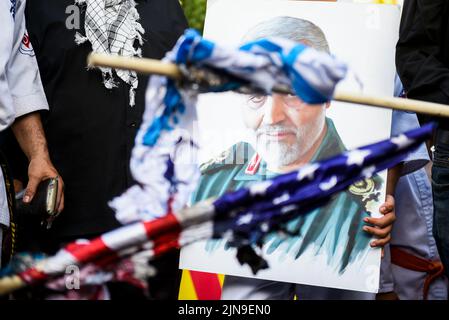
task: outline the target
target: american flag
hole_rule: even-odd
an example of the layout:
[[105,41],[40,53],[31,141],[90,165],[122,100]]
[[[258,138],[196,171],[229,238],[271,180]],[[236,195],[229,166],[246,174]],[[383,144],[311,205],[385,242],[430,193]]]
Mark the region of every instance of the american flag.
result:
[[[92,264],[101,269],[114,264],[121,260],[144,252],[150,260],[176,248],[182,247],[197,241],[213,238],[225,238],[237,251],[237,257],[241,263],[248,263],[254,272],[267,267],[263,257],[258,256],[254,248],[262,243],[269,234],[283,229],[288,221],[326,204],[335,194],[347,188],[352,184],[398,163],[411,151],[432,135],[433,125],[428,125],[387,140],[350,151],[327,160],[307,165],[296,171],[226,194],[219,198],[199,203],[192,207],[185,208],[186,200],[195,186],[199,171],[192,166],[179,166],[177,159],[172,158],[173,154],[185,154],[190,147],[196,148],[196,144],[190,135],[179,129],[188,127],[196,117],[195,106],[198,91],[179,89],[176,83],[163,77],[152,77],[147,95],[148,99],[142,126],[137,136],[131,166],[134,176],[139,183],[113,203],[128,224],[92,240],[81,240],[70,244],[60,250],[56,255],[40,261],[25,270],[12,270],[0,280],[0,294],[25,286],[56,279],[64,274],[68,267],[75,266],[83,267]],[[346,72],[346,66],[333,57],[296,43],[281,39],[262,39],[235,49],[224,48],[202,38],[193,31],[188,30],[165,60],[177,63],[211,67],[224,71],[240,80],[212,90],[232,90],[249,83],[270,95],[274,85],[280,84],[286,86],[305,101],[311,103],[321,103],[331,99],[336,85]],[[309,66],[304,73],[304,65]]]
[[387,168],[394,166],[405,158],[407,154],[416,148],[433,134],[434,124],[428,124],[422,127],[380,142],[359,148],[320,162],[309,164],[296,171],[228,193],[217,199],[201,202],[194,206],[177,212],[171,212],[165,216],[154,220],[134,223],[105,234],[93,240],[72,243],[62,249],[54,256],[39,262],[36,266],[0,279],[0,294],[8,292],[16,288],[43,282],[62,276],[67,268],[74,265],[81,266],[92,263],[104,266],[144,250],[149,253],[147,257],[151,260],[175,248],[185,246],[196,241],[217,237],[229,239],[231,245],[238,249],[237,258],[243,263],[249,263],[254,272],[267,266],[262,257],[258,256],[253,249],[271,232],[282,229],[285,223],[294,218],[326,204],[333,195],[347,188],[352,184]]

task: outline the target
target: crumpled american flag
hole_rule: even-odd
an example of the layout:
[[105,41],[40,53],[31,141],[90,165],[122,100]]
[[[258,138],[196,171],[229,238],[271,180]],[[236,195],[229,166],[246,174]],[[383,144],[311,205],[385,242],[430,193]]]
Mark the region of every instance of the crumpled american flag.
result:
[[[404,159],[407,154],[431,136],[434,126],[430,124],[377,143],[356,149],[323,161],[306,165],[296,171],[228,193],[217,199],[211,199],[186,208],[187,200],[195,186],[199,175],[196,162],[180,161],[198,148],[189,130],[196,116],[195,107],[197,93],[194,89],[180,87],[173,81],[161,76],[153,76],[149,86],[144,121],[137,136],[131,162],[131,167],[138,184],[110,203],[117,211],[117,218],[127,225],[91,240],[80,243],[75,242],[61,249],[55,256],[42,260],[34,266],[15,274],[25,286],[42,282],[62,276],[68,266],[85,266],[91,263],[103,267],[136,254],[143,254],[150,260],[172,250],[200,240],[215,238],[225,238],[229,245],[237,249],[237,257],[241,264],[248,263],[254,272],[267,267],[265,260],[255,250],[271,232],[283,232],[288,221],[324,205],[337,193],[347,188],[354,183],[395,165]],[[224,48],[203,39],[196,32],[188,31],[165,59],[180,64],[194,64],[198,66],[210,66],[236,76],[233,83],[209,89],[215,91],[231,90],[250,83],[270,94],[274,85],[281,83],[291,88],[302,99],[312,104],[331,100],[337,82],[345,76],[346,66],[334,58],[301,45],[280,39],[263,39],[236,49]],[[8,292],[3,288],[10,279],[1,278],[0,283],[0,292]]]
[[[243,264],[248,264],[254,273],[268,266],[263,257],[254,250],[272,232],[283,231],[287,222],[296,217],[326,204],[332,196],[348,187],[355,182],[371,176],[402,161],[406,155],[431,136],[434,129],[434,124],[428,124],[420,128],[409,131],[389,139],[353,150],[323,161],[309,164],[296,171],[278,176],[271,180],[254,183],[249,187],[225,194],[219,198],[201,202],[192,207],[175,212],[171,212],[160,218],[132,223],[93,239],[69,244],[54,256],[40,261],[35,265],[25,270],[21,270],[15,274],[25,286],[44,282],[63,276],[68,267],[78,266],[82,267],[91,264],[104,268],[130,256],[144,254],[145,259],[151,260],[162,255],[171,250],[202,240],[213,238],[225,238],[230,246],[237,248],[237,259]],[[0,278],[0,292],[8,292],[5,287],[10,280],[11,272],[6,278]]]
[[[139,15],[136,8],[136,4],[134,0],[75,0],[76,5],[86,5],[85,22],[85,37],[78,32],[75,34],[75,43],[81,44],[87,41],[91,43],[93,52],[98,53],[117,55],[128,57],[141,57],[141,48],[143,41],[142,36],[145,32],[139,21]],[[138,86],[138,79],[135,71],[123,70],[119,69],[115,71],[116,75],[130,86],[130,105],[135,106],[135,91]],[[110,89],[117,86],[114,77],[112,69],[108,68],[100,68],[102,72],[103,77],[106,88]],[[135,46],[138,42],[139,47]]]

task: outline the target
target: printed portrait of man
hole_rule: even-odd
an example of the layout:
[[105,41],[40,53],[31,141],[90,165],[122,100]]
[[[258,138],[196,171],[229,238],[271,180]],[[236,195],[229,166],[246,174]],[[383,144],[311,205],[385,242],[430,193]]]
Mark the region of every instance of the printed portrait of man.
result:
[[[309,105],[296,96],[292,95],[273,94],[272,96],[245,96],[245,102],[242,107],[242,115],[245,125],[253,135],[253,146],[245,142],[237,143],[219,156],[201,166],[202,178],[194,197],[195,202],[222,195],[227,192],[247,186],[253,182],[262,181],[299,168],[305,164],[326,159],[342,153],[347,150],[332,120],[325,115],[331,103],[319,105]],[[382,180],[377,176],[352,185],[347,191],[337,194],[327,205],[308,214],[290,221],[284,233],[273,233],[265,244],[264,249],[267,254],[281,253],[280,257],[287,256],[298,258],[306,252],[316,255],[325,255],[329,265],[339,272],[343,272],[349,264],[364,256],[370,248],[369,243],[372,237],[362,230],[363,220],[377,210],[376,205],[380,199]],[[244,37],[243,43],[269,37],[280,37],[289,39],[328,53],[331,52],[325,35],[321,29],[312,22],[294,17],[280,16],[260,23],[250,29]],[[206,250],[211,253],[224,244],[222,240],[207,242]]]

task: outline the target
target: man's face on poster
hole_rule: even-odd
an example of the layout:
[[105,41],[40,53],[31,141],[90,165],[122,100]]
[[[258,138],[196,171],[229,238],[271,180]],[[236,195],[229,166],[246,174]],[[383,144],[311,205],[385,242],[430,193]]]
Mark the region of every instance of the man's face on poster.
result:
[[243,109],[244,121],[247,127],[254,130],[256,142],[256,150],[267,163],[271,167],[279,167],[308,162],[320,144],[322,135],[325,131],[325,115],[326,105],[309,105],[296,96],[288,95],[273,94],[272,96],[247,96],[245,105]]

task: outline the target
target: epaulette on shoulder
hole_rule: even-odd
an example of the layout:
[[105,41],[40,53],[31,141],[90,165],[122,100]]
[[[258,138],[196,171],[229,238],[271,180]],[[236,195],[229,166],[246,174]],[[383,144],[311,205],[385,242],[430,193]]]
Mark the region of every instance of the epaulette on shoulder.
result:
[[215,157],[204,163],[200,165],[200,170],[202,174],[209,173],[209,172],[219,170],[229,166],[244,165],[252,151],[254,152],[252,148],[249,144],[244,142],[240,142],[225,150]]
[[362,205],[367,212],[374,212],[381,195],[381,188],[383,183],[383,179],[377,175],[375,175],[371,178],[366,178],[362,180],[351,185],[348,190],[351,195]]

